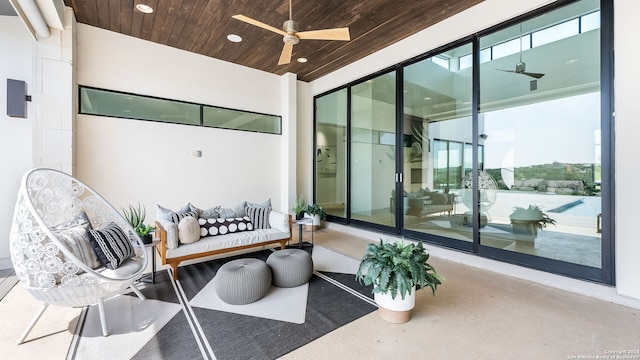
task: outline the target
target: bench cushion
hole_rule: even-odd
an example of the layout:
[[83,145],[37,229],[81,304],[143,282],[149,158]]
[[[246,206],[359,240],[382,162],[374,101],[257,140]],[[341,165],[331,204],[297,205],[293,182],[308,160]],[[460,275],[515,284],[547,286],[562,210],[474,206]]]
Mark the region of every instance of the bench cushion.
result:
[[171,258],[212,251],[216,250],[225,249],[265,242],[289,237],[288,232],[283,232],[273,229],[258,229],[251,231],[232,233],[222,236],[211,236],[205,237],[194,243],[181,245],[175,249],[167,249],[166,254],[166,258]]

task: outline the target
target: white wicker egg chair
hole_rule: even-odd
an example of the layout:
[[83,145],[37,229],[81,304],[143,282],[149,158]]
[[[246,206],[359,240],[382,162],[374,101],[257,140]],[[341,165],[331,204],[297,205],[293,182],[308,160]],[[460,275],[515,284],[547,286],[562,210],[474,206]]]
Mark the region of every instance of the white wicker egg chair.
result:
[[[18,194],[10,236],[10,252],[15,272],[21,283],[32,296],[44,304],[20,338],[18,344],[22,343],[49,304],[71,307],[82,307],[98,303],[103,335],[108,335],[104,309],[104,300],[131,289],[141,300],[146,299],[134,284],[147,267],[147,255],[142,241],[120,213],[101,196],[82,182],[62,172],[51,169],[37,168],[24,173]],[[99,265],[88,266],[87,256],[96,256],[83,240],[69,243],[66,231],[81,230],[80,240],[88,239],[86,229],[72,224],[80,217],[85,218],[84,225],[96,230],[103,229],[112,222],[119,226],[132,247],[126,246],[131,257],[112,269]]]

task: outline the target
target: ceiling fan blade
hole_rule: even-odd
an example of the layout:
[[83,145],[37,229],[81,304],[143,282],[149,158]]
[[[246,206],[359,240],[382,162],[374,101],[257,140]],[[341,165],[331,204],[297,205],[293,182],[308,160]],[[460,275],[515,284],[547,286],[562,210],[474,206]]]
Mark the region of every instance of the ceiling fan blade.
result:
[[233,18],[244,22],[273,32],[279,34],[283,36],[287,36],[288,34],[282,30],[266,24],[254,19],[248,17],[243,15],[237,14],[239,15],[234,15],[232,16]]
[[540,73],[522,72],[520,73],[537,79],[538,79],[542,78],[545,74]]
[[344,28],[338,28],[319,30],[306,31],[302,32],[298,32],[295,34],[299,39],[320,40],[331,40],[350,41],[349,27]]
[[494,69],[496,70],[505,72],[509,72],[517,74],[520,74],[532,77],[538,79],[542,78],[546,74],[538,73],[525,72],[519,71],[510,70],[498,69]]
[[285,43],[279,59],[278,64],[279,65],[289,64],[291,61],[293,46],[293,44],[287,43]]

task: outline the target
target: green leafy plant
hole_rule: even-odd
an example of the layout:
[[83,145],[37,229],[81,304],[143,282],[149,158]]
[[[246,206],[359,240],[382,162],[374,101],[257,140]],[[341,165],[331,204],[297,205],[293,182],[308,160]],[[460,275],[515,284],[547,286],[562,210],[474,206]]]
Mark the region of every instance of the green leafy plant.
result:
[[305,198],[301,195],[296,199],[296,203],[292,209],[296,214],[300,214],[304,213],[307,207],[307,202]]
[[325,211],[321,207],[316,204],[310,204],[306,206],[305,211],[307,214],[314,215],[319,215],[320,219],[322,220],[326,220],[326,215]]
[[149,225],[145,225],[144,223],[146,216],[146,211],[144,207],[139,202],[136,207],[129,205],[128,209],[120,207],[122,212],[126,221],[127,221],[140,237],[145,236],[155,231],[154,227]]
[[535,226],[539,229],[546,228],[547,224],[556,225],[556,220],[549,217],[549,215],[543,212],[539,206],[535,205],[530,205],[526,208],[520,207],[517,206],[513,208],[513,211],[510,216],[510,219],[515,220],[522,220],[536,221]]
[[381,239],[379,244],[367,244],[366,252],[360,263],[356,276],[358,281],[367,285],[373,285],[372,293],[389,293],[394,300],[399,292],[403,300],[414,286],[421,288],[426,286],[430,287],[434,296],[437,287],[445,278],[437,273],[434,267],[428,263],[429,255],[424,248],[421,242],[408,244],[400,243],[384,243]]

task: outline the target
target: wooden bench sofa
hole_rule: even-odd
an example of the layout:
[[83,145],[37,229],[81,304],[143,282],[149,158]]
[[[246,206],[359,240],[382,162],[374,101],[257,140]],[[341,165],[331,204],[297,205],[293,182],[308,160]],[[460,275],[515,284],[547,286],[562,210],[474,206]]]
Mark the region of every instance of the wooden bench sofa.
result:
[[180,244],[178,237],[178,224],[165,220],[156,220],[155,237],[161,241],[155,246],[163,265],[170,265],[173,272],[173,279],[177,281],[177,273],[179,264],[184,261],[222,254],[258,247],[266,248],[272,245],[279,244],[282,250],[291,239],[292,229],[292,216],[272,209],[269,213],[269,229],[257,229],[220,235],[202,237],[198,241],[187,244]]

